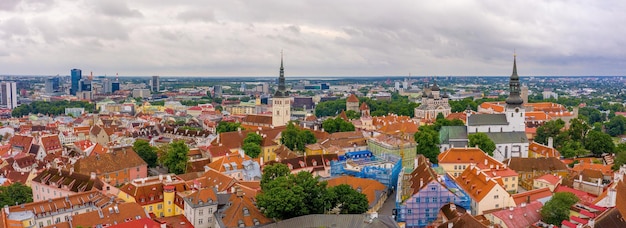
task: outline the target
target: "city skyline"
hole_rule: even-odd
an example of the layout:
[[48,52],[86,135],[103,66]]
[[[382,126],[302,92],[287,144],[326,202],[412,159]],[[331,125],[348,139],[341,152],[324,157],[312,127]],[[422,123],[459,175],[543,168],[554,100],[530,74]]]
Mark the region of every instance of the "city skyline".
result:
[[152,76],[275,76],[281,49],[285,52],[286,76],[404,76],[505,76],[510,72],[513,53],[516,48],[521,76],[565,76],[626,75],[624,68],[626,56],[619,51],[624,42],[620,35],[625,28],[620,24],[626,17],[620,12],[626,5],[619,1],[585,3],[562,1],[469,2],[448,1],[443,3],[394,1],[383,5],[375,1],[341,2],[234,2],[227,4],[188,1],[185,5],[168,1],[56,1],[13,0],[0,2],[0,63],[1,75],[68,75],[69,69],[76,68],[99,75]]

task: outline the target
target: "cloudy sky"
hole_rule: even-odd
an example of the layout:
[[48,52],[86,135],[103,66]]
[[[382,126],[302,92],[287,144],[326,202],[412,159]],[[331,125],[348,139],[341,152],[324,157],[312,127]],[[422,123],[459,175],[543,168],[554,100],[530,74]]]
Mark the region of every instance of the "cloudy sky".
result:
[[510,75],[514,49],[517,53],[519,73],[523,76],[556,75],[626,75],[626,0],[593,1],[559,0],[469,1],[429,0],[412,1],[380,0],[262,0],[257,1],[161,0],[0,0],[0,75],[68,75],[71,68],[82,68],[84,73],[91,71],[96,75],[107,75],[218,76],[274,76],[278,74],[280,52],[284,49],[286,76],[339,76],[362,75],[374,76],[405,75],[447,76],[452,75]]

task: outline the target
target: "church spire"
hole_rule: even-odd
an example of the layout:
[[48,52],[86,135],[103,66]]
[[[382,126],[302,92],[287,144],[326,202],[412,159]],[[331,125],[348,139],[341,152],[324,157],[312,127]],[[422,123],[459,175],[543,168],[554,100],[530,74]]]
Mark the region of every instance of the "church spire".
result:
[[280,67],[279,76],[278,88],[275,93],[274,96],[275,97],[283,97],[287,96],[287,94],[285,84],[284,70],[283,61],[283,53],[281,49],[281,63]]
[[510,92],[509,96],[506,100],[506,102],[507,106],[516,107],[516,106],[520,106],[523,104],[523,100],[520,95],[521,94],[520,90],[520,86],[519,77],[517,73],[516,60],[516,54],[514,54],[514,58],[513,69],[512,75],[510,76],[509,87]]

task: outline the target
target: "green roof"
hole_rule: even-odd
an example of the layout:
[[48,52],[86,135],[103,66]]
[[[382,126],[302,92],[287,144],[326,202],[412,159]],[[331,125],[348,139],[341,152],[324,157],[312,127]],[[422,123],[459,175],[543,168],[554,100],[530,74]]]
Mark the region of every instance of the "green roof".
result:
[[466,126],[442,126],[439,132],[439,139],[441,144],[449,144],[450,139],[468,139],[468,135],[467,128]]

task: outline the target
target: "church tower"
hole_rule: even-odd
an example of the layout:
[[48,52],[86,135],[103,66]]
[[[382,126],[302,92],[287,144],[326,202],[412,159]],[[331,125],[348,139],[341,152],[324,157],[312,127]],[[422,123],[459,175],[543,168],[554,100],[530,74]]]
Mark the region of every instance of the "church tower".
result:
[[516,55],[514,55],[514,59],[513,70],[509,83],[509,88],[510,92],[509,96],[506,100],[506,113],[509,126],[513,132],[525,132],[525,110],[523,106],[524,101],[520,95],[521,93],[519,78],[517,73],[516,60]]
[[291,115],[290,117],[291,101],[288,92],[285,87],[285,82],[282,51],[281,53],[281,62],[279,79],[278,88],[275,93],[272,99],[272,126],[276,127],[280,126],[284,126],[290,121]]

